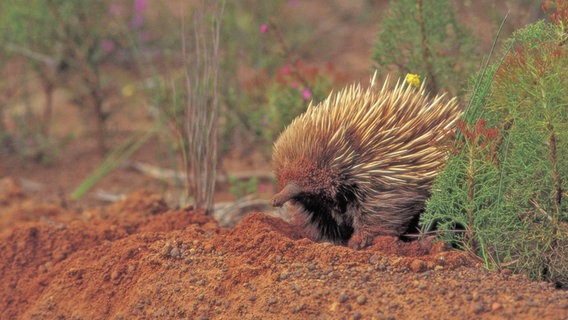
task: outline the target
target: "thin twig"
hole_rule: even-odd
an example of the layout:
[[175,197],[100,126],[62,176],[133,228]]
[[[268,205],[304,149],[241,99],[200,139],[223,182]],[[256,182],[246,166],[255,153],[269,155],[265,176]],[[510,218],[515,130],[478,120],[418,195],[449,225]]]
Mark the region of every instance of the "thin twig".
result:
[[[150,177],[163,181],[168,181],[175,180],[182,181],[188,177],[185,173],[166,168],[162,168],[144,163],[135,161],[127,164],[128,167]],[[216,183],[227,183],[230,177],[237,180],[247,180],[253,178],[270,180],[274,179],[273,173],[268,171],[252,170],[254,171],[244,171],[234,172],[224,175],[220,175],[216,176]],[[194,178],[192,175],[189,177],[191,182]]]
[[[216,1],[213,19],[212,31],[205,30],[204,25],[208,20],[203,16],[207,10],[206,2],[202,1],[201,5],[202,11],[194,13],[193,38],[193,47],[189,57],[184,35],[182,39],[182,49],[185,59],[186,102],[185,115],[185,141],[184,146],[188,149],[183,151],[186,157],[186,177],[188,188],[188,195],[193,196],[194,208],[204,208],[209,212],[214,210],[213,204],[217,159],[217,143],[218,77],[220,58],[219,47],[221,22],[224,10],[225,1]],[[182,29],[184,24],[182,19]],[[191,59],[189,63],[186,59]]]
[[55,68],[56,63],[55,59],[50,56],[37,52],[31,50],[13,43],[9,43],[5,45],[6,49],[13,51],[22,55],[30,59],[43,63],[51,68]]
[[431,92],[438,92],[438,87],[437,83],[430,60],[431,54],[427,43],[426,36],[426,32],[423,14],[423,0],[417,0],[418,12],[418,20],[420,28],[421,36],[422,57],[425,65],[428,76],[428,86]]
[[433,230],[435,231],[422,232],[418,234],[406,234],[402,235],[405,237],[412,238],[419,238],[430,235],[436,235],[444,233],[466,233],[466,230]]
[[291,67],[291,72],[302,84],[306,88],[311,89],[309,82],[298,70],[297,63],[301,60],[297,57],[292,57],[292,51],[288,48],[280,30],[278,26],[272,17],[269,20],[270,25],[273,30],[277,40],[281,48],[282,52],[282,57],[286,60],[290,61],[289,63]]

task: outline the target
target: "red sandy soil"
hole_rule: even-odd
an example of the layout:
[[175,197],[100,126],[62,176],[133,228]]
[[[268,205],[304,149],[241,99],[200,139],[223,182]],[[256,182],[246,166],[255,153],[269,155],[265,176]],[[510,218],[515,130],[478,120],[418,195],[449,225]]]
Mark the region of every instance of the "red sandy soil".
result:
[[211,218],[198,211],[187,209],[171,210],[160,196],[144,191],[132,193],[124,200],[102,208],[79,212],[69,212],[58,206],[41,204],[27,198],[12,179],[6,178],[0,182],[0,221],[11,221],[10,225],[0,225],[0,319],[344,319],[568,319],[568,291],[554,289],[552,284],[532,281],[509,272],[490,273],[463,253],[443,250],[440,246],[422,242],[402,243],[386,237],[370,248],[360,251],[327,243],[316,243],[302,237],[296,229],[283,220],[259,212],[251,213],[232,230],[222,228]]

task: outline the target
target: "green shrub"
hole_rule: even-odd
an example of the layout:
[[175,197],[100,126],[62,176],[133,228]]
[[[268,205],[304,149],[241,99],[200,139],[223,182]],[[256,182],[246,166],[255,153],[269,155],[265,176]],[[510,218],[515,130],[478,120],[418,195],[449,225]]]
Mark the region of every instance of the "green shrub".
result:
[[267,158],[271,156],[273,142],[284,128],[297,116],[305,111],[311,101],[316,103],[324,99],[329,93],[335,83],[335,72],[331,66],[324,68],[311,67],[299,62],[292,64],[287,64],[273,74],[266,72],[260,73],[258,77],[252,82],[245,84],[244,89],[247,94],[244,104],[235,107],[240,120],[249,131],[251,141],[262,154]]
[[[297,52],[297,47],[305,43],[312,33],[306,24],[294,20],[293,11],[289,13],[291,20],[278,19],[270,16],[277,15],[277,11],[294,10],[288,5],[273,1],[265,1],[254,13],[247,9],[247,4],[231,4],[226,17],[224,36],[229,38],[223,48],[229,58],[223,60],[223,73],[222,82],[224,104],[220,119],[223,125],[221,152],[226,152],[235,147],[241,152],[247,152],[254,148],[266,158],[270,158],[273,142],[277,136],[292,119],[304,111],[311,100],[315,102],[325,98],[340,77],[331,64],[324,67],[316,67],[303,63]],[[232,57],[239,56],[251,67],[243,80],[237,81],[241,75],[236,68],[241,62]],[[265,22],[258,25],[258,21]]]
[[[22,57],[27,68],[32,70],[45,96],[45,103],[42,108],[36,124],[39,128],[37,136],[42,141],[49,141],[51,120],[53,110],[53,93],[60,88],[67,89],[69,99],[84,111],[88,122],[92,124],[99,150],[102,154],[106,149],[105,141],[107,119],[116,109],[116,105],[111,106],[110,100],[118,95],[116,78],[120,76],[120,72],[129,74],[131,70],[120,59],[132,61],[133,38],[142,34],[146,1],[135,1],[132,10],[123,3],[108,0],[100,1],[76,0],[72,1],[54,0],[14,0],[2,2],[0,6],[0,50],[10,54]],[[113,67],[112,76],[107,71],[106,66]],[[34,125],[27,122],[28,127]]]
[[247,180],[240,180],[234,177],[228,176],[228,182],[230,186],[229,193],[235,197],[236,199],[240,199],[249,195],[253,194],[258,191],[259,182],[257,178],[253,177]]
[[473,95],[483,103],[474,114],[466,114],[467,119],[477,119],[477,123],[468,124],[461,122],[453,150],[446,168],[438,177],[433,187],[433,194],[421,219],[426,229],[436,223],[444,240],[472,251],[482,257],[487,268],[508,268],[527,274],[532,278],[552,281],[564,286],[568,285],[568,97],[568,48],[562,44],[566,38],[565,23],[547,23],[540,21],[517,31],[507,42],[501,62],[489,68],[481,82],[490,84],[482,99]]

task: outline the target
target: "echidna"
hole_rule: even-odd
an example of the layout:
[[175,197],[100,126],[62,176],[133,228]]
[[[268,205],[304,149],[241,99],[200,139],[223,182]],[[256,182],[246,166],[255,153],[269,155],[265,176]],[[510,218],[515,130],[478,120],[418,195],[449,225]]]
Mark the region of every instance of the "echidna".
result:
[[460,113],[456,99],[445,99],[443,94],[430,99],[422,85],[419,89],[399,80],[393,89],[389,89],[388,78],[379,90],[373,76],[370,87],[363,89],[360,84],[347,87],[329,97],[317,105],[310,103],[306,112],[296,118],[282,133],[274,145],[273,160],[279,191],[271,200],[272,206],[281,206],[288,201],[294,222],[302,227],[308,237],[316,241],[324,240],[360,249],[371,244],[374,237],[380,235],[400,236],[407,232],[411,223],[416,221],[424,206],[434,178],[446,159],[446,153],[442,142],[452,128]]

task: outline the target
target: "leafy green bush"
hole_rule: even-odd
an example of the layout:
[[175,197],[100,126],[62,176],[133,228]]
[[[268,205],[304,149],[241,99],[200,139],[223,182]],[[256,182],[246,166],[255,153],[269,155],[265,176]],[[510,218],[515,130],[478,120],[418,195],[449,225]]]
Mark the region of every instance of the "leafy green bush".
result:
[[[304,24],[286,20],[286,28],[281,28],[278,24],[278,19],[265,18],[289,7],[274,1],[265,1],[255,16],[248,10],[243,10],[242,5],[230,4],[235,11],[227,13],[225,33],[233,35],[223,48],[230,58],[223,61],[224,71],[223,84],[225,109],[221,116],[224,130],[222,141],[226,143],[220,147],[226,152],[237,145],[241,152],[254,148],[267,158],[270,157],[273,142],[277,136],[292,119],[304,111],[310,101],[317,102],[326,96],[339,79],[339,75],[331,65],[321,68],[304,64],[294,49],[311,34]],[[252,67],[245,78],[237,83],[238,76],[236,60],[229,53],[240,55],[243,49],[248,53],[244,58]],[[264,20],[266,23],[258,25],[252,22]],[[235,36],[239,40],[243,35],[247,37],[241,41],[234,41]]]
[[[565,23],[547,23],[540,21],[517,31],[507,42],[502,61],[489,68],[481,82],[492,83],[483,98],[476,114],[465,115],[469,119],[477,119],[477,123],[460,123],[458,135],[446,168],[438,177],[433,187],[433,194],[421,219],[426,229],[436,223],[444,240],[472,251],[482,257],[487,268],[502,268],[506,266],[518,272],[522,272],[535,279],[545,279],[564,286],[568,285],[568,170],[568,68],[568,49],[564,44],[567,37]],[[485,123],[494,128],[487,129]]]
[[230,186],[229,191],[235,198],[239,199],[251,194],[253,194],[258,191],[259,182],[257,178],[253,177],[247,180],[240,180],[236,178],[229,176],[228,181]]
[[460,90],[465,82],[476,68],[479,54],[476,50],[476,41],[469,31],[458,21],[453,5],[447,0],[402,0],[390,2],[390,9],[382,21],[381,30],[378,35],[373,54],[373,59],[379,72],[385,73],[396,70],[401,78],[410,73],[415,73],[426,79],[430,90],[435,92],[441,89],[448,91],[454,94],[460,94]]
[[305,111],[310,101],[317,102],[325,98],[335,83],[335,72],[332,66],[323,69],[307,66],[299,61],[294,64],[287,64],[273,74],[266,72],[261,73],[252,82],[245,84],[244,89],[247,94],[243,104],[234,106],[240,120],[249,131],[251,141],[267,158],[271,156],[272,144],[278,135],[296,116]]

